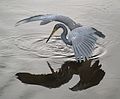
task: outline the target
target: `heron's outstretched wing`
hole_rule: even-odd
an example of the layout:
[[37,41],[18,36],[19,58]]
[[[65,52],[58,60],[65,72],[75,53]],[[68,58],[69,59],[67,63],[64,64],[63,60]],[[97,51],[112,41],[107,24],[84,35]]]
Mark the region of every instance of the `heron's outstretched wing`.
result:
[[83,60],[88,59],[92,56],[92,53],[94,49],[96,42],[99,36],[95,33],[97,32],[91,28],[87,27],[82,27],[80,28],[75,30],[71,32],[69,36],[68,35],[68,39],[72,42],[72,44],[75,54],[75,56],[77,60],[81,61],[81,58],[83,58]]
[[68,26],[69,29],[72,30],[77,27],[81,26],[82,25],[78,24],[70,18],[66,16],[58,15],[51,14],[47,14],[45,15],[38,15],[27,18],[24,19],[17,22],[16,25],[16,26],[26,23],[34,21],[41,21],[40,25],[44,25],[49,23],[53,21],[56,21],[61,22]]
[[72,43],[75,54],[75,57],[78,58],[76,59],[81,61],[81,58],[83,58],[83,60],[88,59],[90,58],[94,49],[94,48],[97,38],[91,37],[93,36],[88,35],[87,37],[83,36],[76,37],[76,38],[72,40]]

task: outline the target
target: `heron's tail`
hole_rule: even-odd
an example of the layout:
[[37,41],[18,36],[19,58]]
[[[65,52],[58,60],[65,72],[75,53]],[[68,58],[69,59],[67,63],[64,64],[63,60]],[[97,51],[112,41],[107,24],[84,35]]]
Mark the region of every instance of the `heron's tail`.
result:
[[102,38],[105,38],[105,35],[101,32],[97,30],[94,28],[93,28],[96,32],[95,33],[96,35]]
[[95,31],[95,34],[102,38],[105,38],[105,35],[101,32],[97,31],[96,33]]

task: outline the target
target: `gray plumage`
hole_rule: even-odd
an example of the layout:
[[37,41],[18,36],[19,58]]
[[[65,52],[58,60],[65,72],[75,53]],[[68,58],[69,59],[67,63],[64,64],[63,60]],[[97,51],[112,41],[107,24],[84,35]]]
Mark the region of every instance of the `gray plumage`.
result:
[[82,26],[78,23],[77,23],[70,18],[65,16],[59,15],[49,14],[45,14],[47,15],[38,15],[27,18],[24,19],[17,22],[16,25],[16,26],[26,23],[34,21],[41,21],[40,24],[40,25],[44,25],[49,23],[53,21],[56,21],[64,23],[67,27],[68,26],[69,29],[72,30],[76,28]]
[[95,30],[88,26],[84,26],[76,28],[72,30],[68,33],[68,31],[66,27],[62,24],[56,24],[53,29],[53,31],[46,42],[46,44],[55,32],[56,31],[60,28],[64,29],[63,30],[63,33],[61,33],[61,38],[65,44],[72,46],[74,51],[77,62],[79,59],[80,63],[82,58],[85,62],[85,58],[86,59],[88,60],[92,55],[92,53],[94,49],[96,42],[99,36],[96,34],[96,30]]
[[[98,37],[103,38],[105,38],[105,35],[101,32],[92,27],[86,26],[82,26],[81,24],[77,23],[70,18],[65,16],[59,15],[48,14],[44,15],[40,15],[34,16],[21,20],[16,23],[16,27],[17,26],[21,24],[30,22],[35,21],[41,21],[40,25],[44,25],[49,23],[53,21],[57,21],[65,24],[66,26],[65,26],[62,24],[56,24],[53,30],[52,34],[51,34],[46,42],[48,42],[50,38],[51,38],[53,34],[57,29],[61,28],[63,29],[63,33],[61,34],[61,38],[64,42],[65,43],[72,46],[75,54],[76,60],[82,61],[81,60],[82,57],[84,59],[82,60],[89,59],[92,55],[92,53],[94,50],[95,45],[98,38]],[[70,30],[69,34],[68,31],[66,27],[67,26]]]

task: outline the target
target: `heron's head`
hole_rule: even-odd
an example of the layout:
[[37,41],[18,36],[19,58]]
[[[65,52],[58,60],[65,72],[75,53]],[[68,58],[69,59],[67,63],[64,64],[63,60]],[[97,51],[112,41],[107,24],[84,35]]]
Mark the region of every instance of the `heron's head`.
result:
[[61,29],[63,24],[56,24],[53,29],[52,32],[48,38],[46,42],[47,43],[55,32],[56,32],[60,27]]

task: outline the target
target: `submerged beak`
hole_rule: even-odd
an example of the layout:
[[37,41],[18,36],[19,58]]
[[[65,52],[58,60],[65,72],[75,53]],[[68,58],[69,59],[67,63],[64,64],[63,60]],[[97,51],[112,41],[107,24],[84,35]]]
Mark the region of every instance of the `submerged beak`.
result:
[[48,38],[46,42],[47,43],[55,32],[58,30],[54,28],[52,32]]

